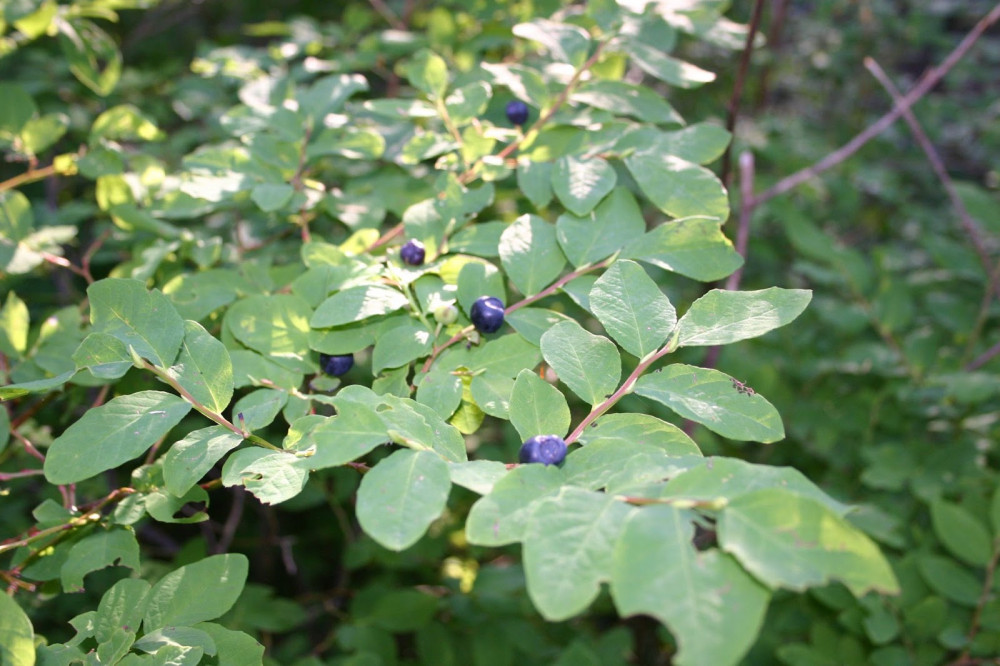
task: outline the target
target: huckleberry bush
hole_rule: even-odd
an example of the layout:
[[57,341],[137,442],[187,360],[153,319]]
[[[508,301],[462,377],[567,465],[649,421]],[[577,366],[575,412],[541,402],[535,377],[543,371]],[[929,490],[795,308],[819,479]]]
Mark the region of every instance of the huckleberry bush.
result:
[[[621,0],[575,5],[547,18],[520,15],[501,40],[460,49],[398,32],[349,30],[373,18],[352,12],[341,27],[306,18],[260,30],[268,44],[204,51],[172,90],[181,126],[164,130],[138,94],[117,104],[121,60],[114,40],[78,5],[4,10],[15,49],[43,48],[51,31],[90,102],[68,116],[41,85],[3,82],[0,143],[24,174],[0,183],[0,267],[7,296],[2,312],[4,471],[4,488],[19,500],[0,551],[11,596],[0,596],[0,653],[13,663],[262,663],[265,637],[313,622],[317,654],[376,654],[395,664],[394,634],[411,634],[419,663],[450,663],[440,656],[522,651],[530,664],[593,653],[600,664],[622,661],[621,634],[541,634],[502,599],[523,586],[540,617],[553,623],[587,613],[652,616],[673,636],[678,664],[736,664],[755,641],[772,593],[840,582],[855,595],[897,590],[896,578],[872,541],[845,519],[848,510],[795,470],[707,456],[680,426],[687,420],[729,440],[768,444],[784,438],[782,419],[764,395],[742,391],[726,372],[697,366],[698,349],[735,343],[789,324],[808,306],[812,292],[780,287],[744,292],[710,288],[743,264],[721,227],[730,213],[727,191],[709,168],[730,141],[718,124],[682,117],[666,100],[713,82],[714,73],[670,55],[678,39],[738,48],[744,29],[721,16],[716,2],[688,3],[683,9]],[[262,516],[290,580],[304,567],[335,561],[339,576],[306,583],[293,603],[255,579],[248,522]],[[59,630],[37,635],[32,621],[65,592],[88,593]],[[52,210],[35,182],[54,178],[83,195]],[[467,31],[501,21],[466,13]],[[490,613],[502,619],[506,634],[479,627]],[[199,534],[188,548],[157,548]],[[274,607],[287,609],[286,620],[267,619]],[[47,284],[59,284],[64,296],[43,295]]]

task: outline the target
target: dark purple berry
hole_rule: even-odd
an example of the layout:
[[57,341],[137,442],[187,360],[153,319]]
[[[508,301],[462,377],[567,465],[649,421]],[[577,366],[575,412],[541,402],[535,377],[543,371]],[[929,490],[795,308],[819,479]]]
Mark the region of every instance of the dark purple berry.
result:
[[400,250],[399,256],[404,263],[414,266],[419,266],[423,264],[425,259],[425,247],[423,243],[417,240],[410,240],[404,244]]
[[496,332],[503,326],[504,320],[504,303],[498,298],[490,296],[482,296],[473,305],[470,312],[470,319],[475,328],[481,333],[487,334]]
[[511,100],[506,106],[506,115],[511,124],[519,126],[523,125],[527,122],[529,115],[529,107],[523,102],[519,100]]
[[320,365],[322,370],[327,374],[333,376],[341,376],[348,372],[354,365],[354,359],[353,355],[329,355],[320,353]]
[[519,453],[519,462],[524,463],[541,463],[547,465],[558,465],[566,458],[567,446],[563,438],[555,435],[537,435],[524,442]]

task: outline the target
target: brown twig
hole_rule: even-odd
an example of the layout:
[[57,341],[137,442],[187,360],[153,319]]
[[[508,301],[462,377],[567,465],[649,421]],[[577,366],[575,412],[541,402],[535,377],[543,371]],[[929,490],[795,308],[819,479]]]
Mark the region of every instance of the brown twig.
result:
[[382,0],[369,0],[369,3],[375,11],[379,14],[396,30],[407,30],[407,24]]
[[[755,172],[755,164],[752,152],[746,151],[739,156],[741,198],[737,232],[736,251],[744,258],[744,264],[731,274],[725,284],[725,289],[734,291],[739,289],[748,252],[751,221],[757,205],[753,195]],[[707,352],[701,367],[715,368],[721,351],[721,346],[712,346]],[[689,423],[689,428],[694,426]]]
[[993,595],[993,582],[996,569],[1000,561],[1000,538],[993,540],[993,550],[991,558],[986,567],[981,594],[977,603],[966,639],[966,647],[958,658],[947,666],[959,666],[966,664],[978,663],[970,658],[970,647],[980,630],[982,617],[985,607]]
[[[902,114],[915,139],[925,154],[933,170],[943,186],[965,232],[971,240],[985,272],[990,273],[992,263],[981,230],[969,213],[945,167],[943,160],[910,108],[906,108]],[[896,105],[900,104],[902,100],[901,94],[878,63],[872,57],[867,57],[863,60],[865,66],[886,90]]]
[[[755,40],[763,11],[765,0],[755,0],[746,40],[739,65],[731,96],[727,106],[726,130],[733,136],[739,113],[742,95],[749,67]],[[721,173],[720,178],[726,188],[728,188],[731,180],[731,167],[730,158],[733,144],[730,140],[722,157]]]
[[965,365],[965,370],[970,371],[977,370],[999,354],[1000,354],[1000,342],[998,342],[991,347],[976,358]]
[[787,192],[801,184],[843,162],[855,153],[870,140],[885,130],[934,87],[963,57],[988,28],[1000,19],[1000,4],[997,4],[990,12],[981,19],[939,65],[927,71],[916,85],[888,112],[844,145],[817,162],[788,176],[755,197],[755,203],[758,205]]

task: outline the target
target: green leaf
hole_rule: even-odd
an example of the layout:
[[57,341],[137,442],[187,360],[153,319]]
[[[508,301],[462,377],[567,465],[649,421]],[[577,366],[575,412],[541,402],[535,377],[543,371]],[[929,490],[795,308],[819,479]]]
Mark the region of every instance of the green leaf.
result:
[[917,568],[923,580],[934,592],[947,599],[966,608],[977,608],[982,589],[982,584],[979,578],[966,567],[958,564],[954,559],[926,553],[917,556]]
[[116,337],[103,333],[90,333],[81,343],[77,349],[73,352],[72,359],[78,370],[86,368],[96,377],[104,379],[116,379],[122,377],[127,371],[133,367],[133,360],[124,344]]
[[142,579],[126,578],[120,580],[104,593],[99,603],[93,624],[95,637],[100,644],[109,640],[115,631],[125,628],[135,629],[139,627],[148,602],[147,594],[152,586]]
[[565,263],[565,258],[556,239],[555,227],[539,217],[530,214],[521,216],[502,233],[498,250],[501,260],[508,277],[525,296],[534,295],[546,287],[559,276]]
[[505,420],[509,419],[510,398],[513,388],[513,381],[510,377],[493,372],[486,372],[473,377],[470,388],[475,403],[485,413]]
[[748,394],[738,390],[732,378],[719,371],[681,364],[674,364],[640,378],[635,385],[635,393],[662,403],[683,417],[698,422],[724,437],[744,441],[748,440],[768,443],[782,439],[784,435],[784,428],[777,410],[759,394]]
[[163,458],[163,476],[166,487],[173,494],[179,497],[185,494],[227,453],[238,446],[243,441],[243,437],[222,426],[217,425],[190,432],[181,440],[174,443]]
[[183,626],[220,617],[232,607],[242,591],[248,573],[248,560],[243,554],[225,554],[212,556],[179,568],[160,579],[148,594],[149,602],[143,621],[143,629],[145,633],[169,626]]
[[138,355],[163,368],[169,367],[176,357],[185,334],[184,323],[167,297],[157,290],[148,291],[142,282],[130,279],[106,278],[90,285],[87,290],[90,306],[90,317],[94,332],[105,333],[117,338],[128,347],[132,347]]
[[0,84],[0,99],[4,99],[4,104],[0,108],[0,138],[5,138],[9,140],[14,136],[18,134],[28,121],[34,117],[37,112],[37,108],[31,96],[20,84],[5,82]]
[[460,126],[482,116],[492,95],[492,87],[484,81],[475,81],[453,91],[444,102],[452,122],[456,125]]
[[587,215],[614,188],[617,178],[614,168],[603,158],[595,157],[584,159],[571,156],[565,156],[556,161],[551,177],[553,190],[560,201],[571,213],[581,217]]
[[720,547],[734,555],[757,579],[774,588],[781,587],[801,591],[811,586],[821,586],[833,581],[843,582],[857,598],[871,590],[887,594],[898,594],[899,585],[891,568],[874,542],[844,519],[817,501],[783,489],[771,488],[752,492],[733,499],[721,513],[717,524]]
[[251,198],[263,212],[274,212],[284,207],[291,201],[295,191],[291,184],[285,183],[274,183],[266,182],[255,185],[251,192]]
[[759,336],[791,322],[805,309],[812,297],[811,290],[773,288],[742,292],[714,289],[695,301],[677,324],[678,346],[703,346],[722,345]]
[[695,88],[715,80],[716,75],[684,61],[669,56],[639,40],[633,39],[623,39],[622,43],[631,57],[631,61],[649,74],[664,82],[677,87],[688,89]]
[[503,273],[492,264],[482,261],[473,260],[463,265],[459,271],[457,280],[459,304],[465,312],[469,313],[473,304],[482,296],[494,296],[506,303],[505,279]]
[[723,154],[731,139],[731,134],[722,127],[710,122],[702,122],[679,130],[668,132],[653,131],[652,128],[643,128],[627,136],[625,140],[632,144],[629,140],[634,136],[638,141],[637,149],[654,143],[663,152],[697,164],[707,164],[713,162]]
[[617,443],[635,442],[655,446],[674,456],[693,455],[701,455],[700,450],[695,442],[679,428],[648,414],[634,413],[617,413],[603,416],[582,433],[578,441],[585,446],[598,442],[607,441]]
[[555,324],[569,320],[568,316],[553,310],[531,307],[522,307],[505,315],[505,320],[516,331],[529,342],[534,345],[540,345],[541,336]]
[[448,463],[451,479],[454,484],[464,487],[481,495],[490,493],[498,480],[507,474],[507,469],[505,464],[498,461],[486,460],[474,460],[460,463]]
[[315,366],[308,358],[311,308],[303,299],[292,294],[256,295],[240,300],[229,309],[225,317],[226,326],[236,339],[248,347],[270,358],[284,367],[304,372],[312,371]]
[[538,42],[543,45],[554,60],[579,67],[587,60],[591,40],[588,33],[578,26],[542,18],[535,18],[530,22],[517,24],[512,29],[513,34],[518,37]]
[[263,666],[264,646],[247,634],[240,631],[231,630],[213,623],[200,623],[195,626],[209,635],[217,647],[217,666]]
[[367,91],[369,87],[366,78],[360,74],[334,74],[319,78],[306,91],[299,93],[296,97],[302,112],[309,115],[318,120],[322,120],[326,115],[340,111],[347,100],[357,92]]
[[348,401],[336,400],[337,416],[325,419],[321,424],[313,428],[292,447],[295,451],[305,451],[314,446],[314,454],[306,460],[309,468],[315,470],[342,465],[357,459],[379,446],[389,441],[386,425],[372,407]]
[[162,437],[188,413],[190,405],[174,395],[158,391],[144,391],[117,397],[100,406],[90,409],[54,440],[49,449],[44,465],[46,479],[53,484],[66,484],[78,482],[119,466],[141,455]]
[[58,22],[60,43],[71,71],[77,79],[100,96],[107,96],[115,87],[120,77],[122,66],[122,55],[112,37],[94,23],[86,19],[74,18]]
[[613,263],[595,283],[590,294],[590,304],[594,313],[611,336],[627,351],[641,359],[661,347],[676,325],[677,321],[675,308],[641,266],[629,260],[620,260]]
[[442,97],[448,87],[448,72],[446,63],[440,56],[426,49],[421,49],[410,58],[406,71],[406,76],[410,83],[433,99]]
[[531,370],[525,369],[519,373],[514,383],[510,398],[510,420],[523,440],[538,435],[557,435],[564,438],[569,429],[571,417],[569,408],[565,398],[560,391],[539,377]]
[[378,412],[384,423],[391,440],[417,450],[432,450],[445,460],[457,462],[467,460],[465,441],[460,432],[454,427],[447,423],[431,408],[409,399],[388,395],[380,396],[381,403]]
[[442,418],[447,419],[455,412],[462,400],[463,390],[462,378],[439,365],[435,365],[420,381],[416,395],[417,401],[434,409]]
[[13,599],[13,598],[4,593],[0,597],[0,662],[7,666],[35,666],[35,649],[33,628],[29,618]]
[[641,493],[634,490],[653,483],[657,488],[661,487],[664,479],[677,475],[698,462],[697,455],[672,456],[663,448],[647,442],[607,439],[599,439],[569,453],[563,466],[567,483],[592,490],[610,488],[619,494],[626,490],[631,494],[637,494],[645,497],[651,494],[644,489]]
[[674,156],[648,149],[633,153],[624,159],[625,164],[643,192],[658,209],[676,218],[692,216],[709,216],[724,222],[729,216],[728,193],[716,176],[706,168]]
[[393,368],[402,366],[429,353],[433,346],[434,341],[432,332],[422,323],[414,319],[408,319],[394,326],[378,337],[372,353],[372,372],[376,374],[387,368]]
[[496,481],[491,492],[477,501],[469,512],[465,528],[467,540],[473,545],[490,546],[502,546],[522,540],[528,519],[533,511],[532,502],[555,493],[563,486],[564,476],[562,470],[555,466],[531,464],[518,466]]
[[730,501],[759,490],[780,487],[783,491],[795,494],[824,505],[829,510],[840,516],[845,516],[852,508],[833,499],[805,477],[802,473],[791,467],[779,467],[752,464],[738,459],[713,456],[691,467],[682,474],[677,475],[668,482],[659,496],[689,499],[708,502],[721,498]]
[[679,666],[728,666],[737,664],[757,638],[770,596],[767,590],[738,565],[731,557],[716,550],[697,552],[691,543],[694,533],[691,513],[667,505],[645,507],[630,514],[615,548],[611,584],[611,594],[618,611],[623,617],[643,613],[654,617],[670,628],[680,648],[673,660]]
[[416,543],[434,520],[438,518],[445,508],[451,484],[448,466],[438,455],[427,451],[415,451],[403,449],[395,452],[372,468],[362,479],[357,498],[356,514],[362,529],[377,542],[390,550],[401,551]]
[[89,139],[90,144],[98,144],[102,138],[117,141],[135,141],[139,140],[152,141],[164,138],[164,134],[158,130],[153,120],[133,105],[123,104],[111,108],[101,113],[92,123]]
[[26,123],[20,132],[21,144],[24,153],[30,155],[37,155],[48,149],[66,133],[69,125],[69,117],[61,113],[52,113],[37,118],[33,118]]
[[607,338],[589,333],[574,321],[567,321],[555,325],[541,337],[541,352],[546,361],[556,372],[562,382],[587,403],[595,405],[604,400],[617,389],[621,374],[621,361],[617,347]]
[[610,581],[614,548],[631,508],[608,495],[572,487],[564,487],[557,494],[535,502],[524,535],[523,555],[526,581],[529,596],[543,617],[549,621],[561,621],[580,613],[597,597],[602,582]]
[[14,291],[10,291],[0,312],[0,352],[12,358],[20,358],[27,349],[27,342],[30,319],[27,306],[24,301],[20,299]]
[[61,568],[61,583],[65,592],[77,592],[84,590],[84,578],[86,574],[110,566],[126,566],[138,572],[140,567],[139,546],[134,533],[130,530],[120,529],[101,530],[89,535],[73,545],[66,560]]
[[518,334],[510,334],[491,340],[472,351],[467,357],[465,364],[471,372],[479,371],[490,372],[513,378],[523,369],[536,367],[541,360],[541,353],[538,346],[533,345]]
[[616,187],[595,209],[582,218],[568,213],[560,216],[556,224],[557,237],[566,256],[574,266],[578,267],[602,260],[645,234],[646,225],[639,207],[631,193],[625,187]]
[[532,105],[540,108],[546,106],[551,96],[544,80],[534,68],[514,64],[488,63],[483,62],[479,65],[492,76],[494,84],[507,87],[515,96]]
[[684,125],[683,119],[664,99],[662,95],[656,93],[646,86],[634,85],[620,81],[602,80],[594,80],[580,86],[570,97],[571,101],[586,104],[619,115],[628,115],[646,123],[661,124]]
[[518,161],[517,172],[517,183],[520,190],[537,209],[543,209],[552,199],[553,195],[551,177],[553,166],[551,162],[540,162],[521,157]]
[[190,320],[184,322],[185,334],[178,357],[174,365],[168,369],[168,374],[172,377],[199,402],[214,412],[220,414],[229,406],[234,390],[232,361],[224,344],[212,336],[199,324]]
[[72,379],[76,373],[75,369],[63,373],[54,377],[8,385],[0,387],[0,400],[8,400],[20,397],[29,393],[42,392],[47,392],[59,387]]
[[292,498],[300,493],[308,478],[309,462],[307,458],[300,458],[289,452],[277,452],[262,448],[254,447],[238,450],[227,458],[222,471],[222,482],[225,487],[243,486],[264,504],[279,504]]
[[932,525],[935,533],[947,550],[957,558],[970,565],[978,567],[986,567],[993,553],[993,546],[990,534],[982,522],[963,507],[940,499],[936,499],[930,503]]
[[269,388],[262,388],[251,392],[239,399],[234,405],[232,410],[234,419],[241,427],[250,432],[262,429],[271,424],[287,403],[289,394],[281,390]]
[[718,220],[706,218],[693,218],[665,222],[623,248],[621,257],[643,261],[673,272],[704,282],[716,281],[729,275],[743,264],[743,260],[722,232]]
[[379,285],[358,285],[343,290],[329,297],[318,306],[309,323],[313,328],[321,328],[342,325],[393,312],[408,305],[409,302],[405,294],[391,287]]

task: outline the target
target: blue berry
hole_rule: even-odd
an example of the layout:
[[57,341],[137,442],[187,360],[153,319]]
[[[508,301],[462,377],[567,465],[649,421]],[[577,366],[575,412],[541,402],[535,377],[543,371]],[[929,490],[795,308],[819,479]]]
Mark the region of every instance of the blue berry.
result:
[[519,462],[524,463],[541,463],[547,465],[558,465],[566,458],[567,446],[563,438],[555,435],[539,435],[526,440],[519,451]]
[[511,100],[506,106],[506,115],[509,121],[514,125],[521,126],[527,122],[529,115],[529,107],[523,102],[519,100]]
[[321,368],[326,374],[334,376],[341,376],[348,372],[354,365],[354,359],[353,355],[329,355],[320,353],[320,364]]
[[425,247],[423,243],[417,240],[410,240],[400,248],[399,256],[404,263],[414,266],[419,266],[423,264],[425,259]]
[[475,328],[481,333],[487,334],[496,332],[503,326],[504,320],[504,303],[498,298],[490,296],[482,296],[473,305],[470,312],[470,319]]

